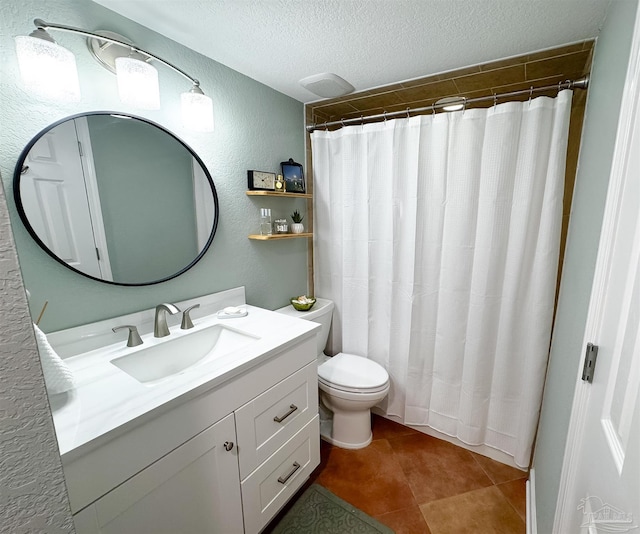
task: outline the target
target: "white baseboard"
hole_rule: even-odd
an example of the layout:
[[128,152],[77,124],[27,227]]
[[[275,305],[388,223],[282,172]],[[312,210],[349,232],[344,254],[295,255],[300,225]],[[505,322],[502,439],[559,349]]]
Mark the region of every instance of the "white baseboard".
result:
[[530,468],[529,478],[526,483],[526,534],[537,534],[536,504],[535,495],[535,468]]

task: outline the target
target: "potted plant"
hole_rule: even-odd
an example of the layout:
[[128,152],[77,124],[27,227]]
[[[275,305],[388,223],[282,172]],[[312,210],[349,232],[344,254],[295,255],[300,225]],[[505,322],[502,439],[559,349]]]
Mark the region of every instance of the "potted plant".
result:
[[295,234],[299,234],[304,232],[304,227],[302,221],[304,217],[300,215],[300,213],[296,210],[291,216],[293,223],[291,226],[291,232]]

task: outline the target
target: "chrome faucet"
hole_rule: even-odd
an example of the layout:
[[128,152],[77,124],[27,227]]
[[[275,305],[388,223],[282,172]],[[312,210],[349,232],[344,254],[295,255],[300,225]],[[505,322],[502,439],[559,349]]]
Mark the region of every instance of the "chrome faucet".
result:
[[190,314],[191,310],[195,309],[200,307],[200,304],[195,304],[185,310],[184,309],[181,325],[181,329],[185,330],[190,329],[194,327]]
[[156,306],[154,325],[154,337],[158,338],[167,336],[170,334],[166,319],[166,313],[173,315],[180,312],[177,306],[170,303],[163,303]]
[[123,325],[121,326],[113,327],[112,330],[114,333],[122,329],[128,329],[129,333],[127,343],[127,347],[134,347],[143,344],[143,342],[137,330],[137,327],[133,325]]

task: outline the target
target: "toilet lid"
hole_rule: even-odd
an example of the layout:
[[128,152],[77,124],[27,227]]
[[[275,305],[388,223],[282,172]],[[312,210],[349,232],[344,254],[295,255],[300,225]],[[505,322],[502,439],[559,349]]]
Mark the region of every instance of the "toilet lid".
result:
[[339,353],[318,367],[318,374],[319,380],[329,384],[349,389],[374,389],[385,385],[389,381],[389,376],[387,372],[382,366],[375,362],[364,357],[343,353]]

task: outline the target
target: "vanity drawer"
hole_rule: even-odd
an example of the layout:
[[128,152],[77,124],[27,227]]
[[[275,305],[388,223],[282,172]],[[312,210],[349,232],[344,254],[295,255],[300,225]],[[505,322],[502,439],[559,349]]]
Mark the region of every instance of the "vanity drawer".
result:
[[239,448],[240,479],[245,478],[318,414],[317,371],[317,365],[314,361],[283,380],[240,408],[235,412],[237,437]]
[[319,417],[317,413],[314,418],[241,483],[245,534],[256,534],[267,524],[302,485],[320,462]]

